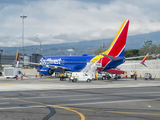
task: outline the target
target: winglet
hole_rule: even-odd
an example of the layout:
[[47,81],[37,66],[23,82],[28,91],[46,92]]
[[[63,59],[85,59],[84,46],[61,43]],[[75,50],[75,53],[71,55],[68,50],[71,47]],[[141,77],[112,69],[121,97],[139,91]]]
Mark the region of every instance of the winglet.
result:
[[18,67],[19,61],[19,55],[18,50],[17,48],[16,58],[16,62],[17,62],[16,66]]
[[141,64],[145,66],[146,67],[148,67],[144,64],[149,54],[148,52],[147,54],[141,62]]

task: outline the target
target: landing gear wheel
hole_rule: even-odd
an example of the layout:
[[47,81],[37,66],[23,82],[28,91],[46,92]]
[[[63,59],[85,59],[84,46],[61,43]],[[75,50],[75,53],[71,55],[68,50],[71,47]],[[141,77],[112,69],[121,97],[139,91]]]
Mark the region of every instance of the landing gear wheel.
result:
[[87,80],[86,82],[90,82],[92,80],[88,79]]

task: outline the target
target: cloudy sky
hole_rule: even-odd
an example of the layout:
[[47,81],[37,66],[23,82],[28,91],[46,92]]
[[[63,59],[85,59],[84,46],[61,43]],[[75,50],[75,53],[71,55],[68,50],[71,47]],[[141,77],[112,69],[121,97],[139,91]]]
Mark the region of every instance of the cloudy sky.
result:
[[109,38],[113,38],[116,34],[121,25],[124,20],[129,19],[130,21],[129,33],[128,34],[129,36],[139,34],[160,31],[160,0],[0,0],[0,46],[13,46],[18,47],[22,46],[22,19],[19,15],[24,14],[28,16],[24,21],[24,46],[39,45],[39,40],[41,40],[42,44],[55,44],[69,42],[74,42],[88,40],[93,40]]

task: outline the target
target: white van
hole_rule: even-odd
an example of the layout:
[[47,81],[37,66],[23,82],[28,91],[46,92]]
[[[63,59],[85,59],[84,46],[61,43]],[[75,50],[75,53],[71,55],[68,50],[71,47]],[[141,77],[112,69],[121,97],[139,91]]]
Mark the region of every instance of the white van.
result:
[[[74,82],[81,81],[89,82],[92,81],[92,77],[87,75],[86,73],[80,72],[72,72],[72,74],[70,80],[70,81]],[[76,73],[78,76],[77,81],[75,78]]]

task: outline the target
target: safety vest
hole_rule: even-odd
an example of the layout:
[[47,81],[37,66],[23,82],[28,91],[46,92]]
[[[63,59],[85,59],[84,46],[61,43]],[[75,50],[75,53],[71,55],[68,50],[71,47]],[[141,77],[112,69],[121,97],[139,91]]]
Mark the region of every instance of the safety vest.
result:
[[61,74],[60,77],[63,77],[63,74]]
[[78,75],[75,75],[75,78],[78,78]]
[[64,77],[66,77],[66,73],[64,73]]

